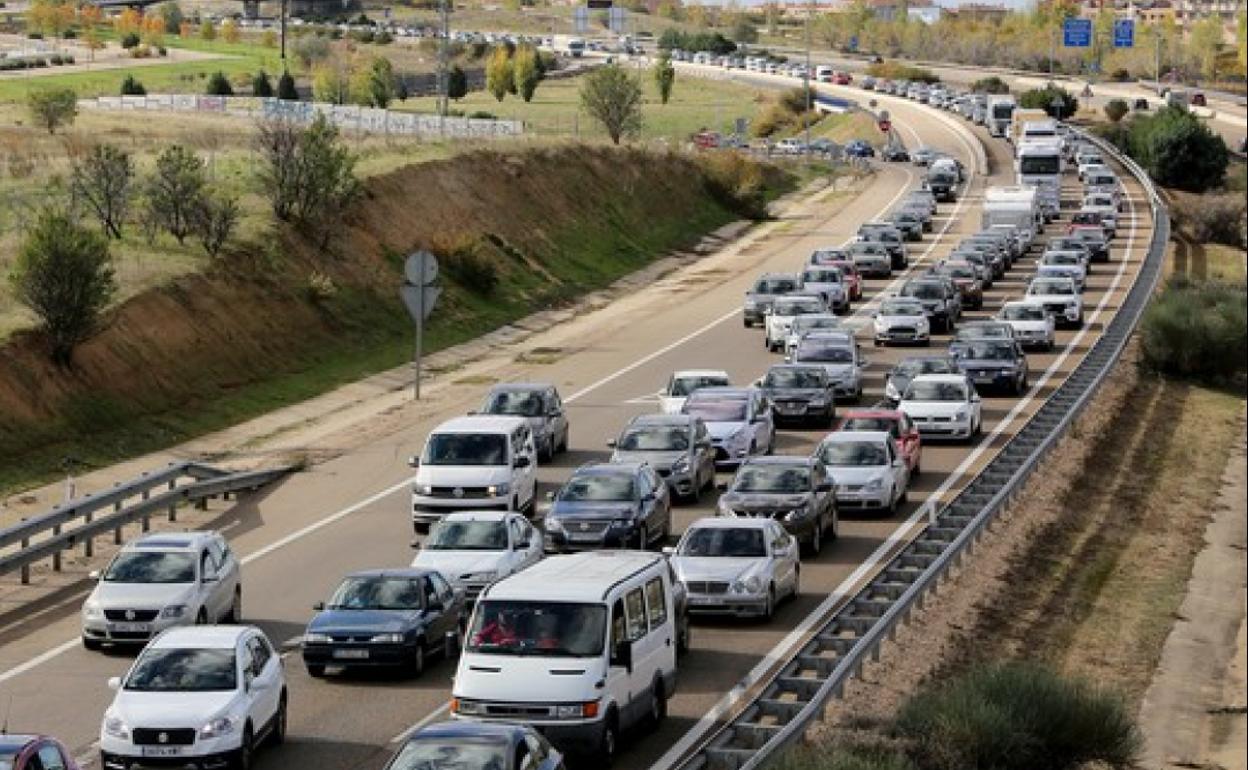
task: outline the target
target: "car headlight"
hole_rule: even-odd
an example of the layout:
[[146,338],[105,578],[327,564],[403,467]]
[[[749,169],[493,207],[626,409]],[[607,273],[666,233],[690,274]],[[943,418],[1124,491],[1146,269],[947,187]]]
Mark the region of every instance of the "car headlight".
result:
[[107,735],[118,739],[129,740],[130,736],[129,728],[121,718],[115,715],[106,713],[102,725],[102,731]]
[[562,531],[564,528],[560,519],[552,517],[548,515],[544,521],[544,528],[548,531]]
[[887,398],[894,400],[901,400],[901,393],[891,380],[886,383],[885,391]]
[[691,467],[688,456],[683,456],[674,462],[672,466],[672,471],[676,473],[681,473],[689,471]]
[[562,719],[573,719],[594,718],[598,715],[599,707],[599,701],[591,701],[589,702],[566,704],[560,704],[556,706],[556,717]]
[[758,308],[758,304],[756,300],[752,298],[747,297],[744,301],[744,305],[745,309],[753,310]]
[[634,520],[631,518],[617,518],[612,521],[612,527],[619,529],[624,529],[631,528],[634,524]]
[[168,605],[161,611],[160,616],[167,619],[180,618],[187,614],[188,610],[188,606],[184,604]]
[[476,716],[485,714],[485,708],[484,704],[474,701],[468,701],[457,698],[453,698],[450,705],[450,711],[453,713],[466,716]]
[[237,717],[229,716],[224,716],[212,720],[203,726],[199,732],[199,737],[205,739],[216,738],[233,733],[237,727],[238,723]]
[[373,635],[370,640],[371,643],[388,644],[398,644],[403,642],[405,638],[403,633],[390,632]]
[[491,582],[497,579],[498,575],[497,571],[482,571],[480,572],[470,573],[463,579],[469,582]]
[[511,490],[511,486],[508,482],[503,482],[487,487],[487,494],[492,497],[500,497],[509,495]]
[[883,489],[883,479],[878,477],[873,479],[864,485],[863,490],[869,492],[877,492]]
[[790,510],[785,514],[784,519],[786,521],[792,522],[804,518],[809,512],[808,508],[803,507]]
[[329,635],[322,633],[309,632],[304,634],[303,641],[306,644],[324,644],[329,643],[332,641]]
[[415,494],[427,496],[432,494],[433,485],[428,484],[416,484],[414,487]]
[[732,584],[731,589],[734,593],[747,594],[756,594],[760,592],[762,587],[762,582],[758,576],[751,576],[743,580],[736,581]]
[[103,613],[99,604],[92,602],[83,603],[82,613],[86,618],[95,619],[102,617]]
[[959,410],[954,417],[955,421],[963,421],[968,419],[968,412],[965,410]]

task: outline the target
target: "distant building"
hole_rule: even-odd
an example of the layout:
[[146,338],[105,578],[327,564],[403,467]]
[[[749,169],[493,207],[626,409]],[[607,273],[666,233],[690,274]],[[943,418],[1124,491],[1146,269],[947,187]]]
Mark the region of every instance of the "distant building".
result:
[[974,3],[965,3],[945,10],[960,19],[974,19],[979,21],[998,22],[1002,21],[1012,10],[1006,6],[990,4]]
[[920,6],[916,7],[912,4],[907,10],[908,18],[912,21],[917,21],[928,25],[936,23],[942,18],[945,9],[939,6],[932,4],[933,5]]

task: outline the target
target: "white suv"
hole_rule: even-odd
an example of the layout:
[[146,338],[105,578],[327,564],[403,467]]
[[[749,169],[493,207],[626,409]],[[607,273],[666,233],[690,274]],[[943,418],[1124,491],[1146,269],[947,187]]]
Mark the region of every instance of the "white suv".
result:
[[194,623],[202,624],[218,622],[236,623],[240,620],[242,595],[240,567],[223,536],[215,532],[185,532],[145,535],[122,548],[102,572],[93,572],[91,577],[99,582],[84,602],[81,616],[83,645],[88,649],[98,649],[105,643],[142,644],[169,627]]
[[282,661],[262,631],[252,626],[197,626],[169,629],[150,642],[124,677],[112,677],[107,684],[117,693],[102,720],[99,745],[103,770],[122,770],[147,764],[196,768],[251,767],[254,751],[266,738],[280,745],[286,733],[287,691]]

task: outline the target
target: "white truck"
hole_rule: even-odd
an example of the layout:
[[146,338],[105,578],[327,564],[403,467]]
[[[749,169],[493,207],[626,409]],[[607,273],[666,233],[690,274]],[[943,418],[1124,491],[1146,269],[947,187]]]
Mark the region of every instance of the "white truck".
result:
[[1055,219],[1060,213],[1061,178],[1063,167],[1063,153],[1061,139],[1051,139],[1040,141],[1023,141],[1018,146],[1016,156],[1016,181],[1018,185],[1036,187],[1039,193],[1040,208],[1044,211],[1047,222]]
[[1017,185],[989,187],[986,191],[981,218],[981,229],[988,230],[1001,225],[1014,226],[1023,237],[1025,244],[1029,245],[1035,234],[1043,230],[1044,213],[1041,208],[1037,188],[1029,186]]
[[586,41],[582,38],[574,36],[560,35],[556,35],[553,40],[553,49],[558,54],[576,58],[581,58],[586,50]]
[[997,137],[1006,137],[1011,125],[1013,113],[1017,106],[1016,99],[1012,95],[1007,94],[1003,95],[991,95],[988,99],[986,122],[990,135]]

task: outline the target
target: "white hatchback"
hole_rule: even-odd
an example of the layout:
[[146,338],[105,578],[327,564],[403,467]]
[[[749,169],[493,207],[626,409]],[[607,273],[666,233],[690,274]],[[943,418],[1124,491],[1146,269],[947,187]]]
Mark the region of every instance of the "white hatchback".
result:
[[916,376],[909,384],[901,399],[898,408],[910,418],[924,438],[954,438],[969,441],[982,431],[982,400],[965,374],[929,374]]
[[673,373],[665,387],[656,393],[662,414],[680,414],[689,395],[699,388],[708,387],[724,387],[732,385],[728,374],[725,370],[681,370]]
[[127,770],[134,766],[251,767],[254,752],[266,739],[277,745],[286,739],[287,689],[282,661],[263,632],[252,626],[195,626],[167,630],[148,644],[124,677],[114,677],[107,683],[117,693],[102,720],[99,745],[103,770]]
[[791,325],[796,318],[805,315],[817,315],[826,314],[829,309],[822,296],[811,294],[792,294],[778,297],[766,313],[765,322],[765,345],[769,351],[782,351]]
[[1048,350],[1052,350],[1055,344],[1055,323],[1052,314],[1045,309],[1042,303],[1024,300],[1006,302],[995,318],[1010,325],[1014,330],[1015,339],[1026,348]]
[[522,514],[511,512],[464,512],[451,513],[434,525],[411,566],[439,571],[454,586],[462,588],[471,602],[490,584],[533,565],[543,557],[542,537]]

